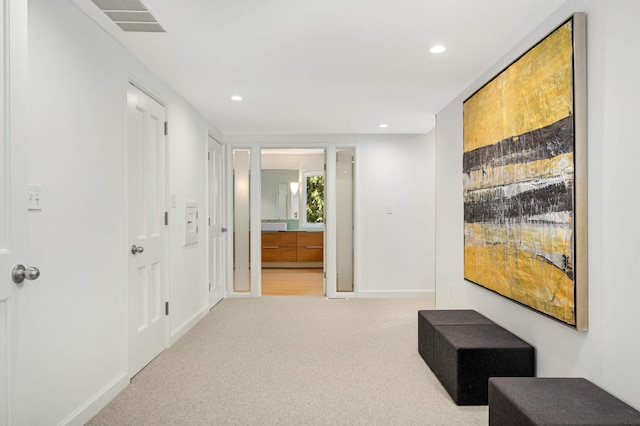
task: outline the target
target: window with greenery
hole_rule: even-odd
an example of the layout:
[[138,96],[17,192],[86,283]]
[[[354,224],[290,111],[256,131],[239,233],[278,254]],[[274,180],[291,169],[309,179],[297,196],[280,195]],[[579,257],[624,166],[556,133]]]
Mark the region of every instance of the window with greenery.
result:
[[303,217],[304,223],[309,226],[321,226],[324,222],[324,177],[322,172],[308,172],[303,176],[305,176],[303,193],[305,198],[304,200],[306,213]]

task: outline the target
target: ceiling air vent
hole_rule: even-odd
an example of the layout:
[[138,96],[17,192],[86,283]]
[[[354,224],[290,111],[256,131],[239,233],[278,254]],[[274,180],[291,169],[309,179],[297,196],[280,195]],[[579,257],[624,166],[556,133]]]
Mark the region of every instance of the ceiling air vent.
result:
[[153,15],[140,0],[92,0],[102,11],[124,31],[133,32],[166,32]]

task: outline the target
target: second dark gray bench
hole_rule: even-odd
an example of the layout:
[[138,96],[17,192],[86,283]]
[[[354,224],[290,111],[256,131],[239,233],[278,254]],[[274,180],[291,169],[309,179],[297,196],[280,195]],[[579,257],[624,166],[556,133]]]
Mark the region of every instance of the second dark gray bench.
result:
[[640,412],[584,378],[507,378],[498,377],[489,379],[489,426],[570,425],[597,425],[601,426],[612,425],[640,425]]

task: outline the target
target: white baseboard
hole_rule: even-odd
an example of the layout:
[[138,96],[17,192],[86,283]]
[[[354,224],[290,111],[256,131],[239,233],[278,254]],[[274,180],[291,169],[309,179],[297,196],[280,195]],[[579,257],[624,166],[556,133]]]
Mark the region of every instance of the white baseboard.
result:
[[[59,426],[65,425],[73,426],[78,425],[80,426],[85,424],[103,408],[120,392],[129,384],[128,373],[124,372],[113,380],[81,406],[60,422]],[[209,310],[208,306],[204,306],[201,310],[196,313],[173,332],[170,337],[170,345],[172,345],[184,335],[207,314]]]
[[209,311],[209,307],[207,305],[193,315],[186,321],[178,327],[171,333],[170,338],[170,347],[176,342],[197,324],[200,320],[206,316]]
[[435,297],[435,290],[373,290],[369,291],[365,290],[361,290],[357,292],[357,298],[420,298]]
[[73,426],[78,425],[80,426],[85,424],[92,418],[114,398],[119,393],[129,384],[128,373],[124,371],[104,387],[86,402],[59,423],[57,425],[68,425]]

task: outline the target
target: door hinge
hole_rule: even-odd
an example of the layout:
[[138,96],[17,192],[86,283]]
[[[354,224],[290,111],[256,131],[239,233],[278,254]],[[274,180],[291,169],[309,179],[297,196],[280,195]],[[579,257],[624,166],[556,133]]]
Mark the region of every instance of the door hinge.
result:
[[166,120],[164,123],[164,134],[165,136],[168,135],[168,123]]
[[169,302],[167,302],[169,301],[165,302],[165,315],[168,316],[169,314]]
[[165,226],[168,225],[168,211],[165,211],[164,218]]
[[209,150],[208,155],[208,160],[211,160],[211,153]]

